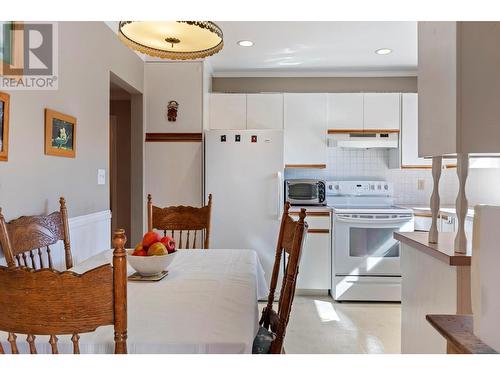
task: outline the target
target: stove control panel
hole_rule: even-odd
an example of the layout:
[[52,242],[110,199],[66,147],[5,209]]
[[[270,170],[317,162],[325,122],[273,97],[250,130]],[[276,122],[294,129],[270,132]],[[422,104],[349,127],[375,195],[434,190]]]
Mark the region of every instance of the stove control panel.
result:
[[326,184],[327,195],[334,196],[376,196],[391,197],[393,194],[393,184],[385,181],[328,181]]

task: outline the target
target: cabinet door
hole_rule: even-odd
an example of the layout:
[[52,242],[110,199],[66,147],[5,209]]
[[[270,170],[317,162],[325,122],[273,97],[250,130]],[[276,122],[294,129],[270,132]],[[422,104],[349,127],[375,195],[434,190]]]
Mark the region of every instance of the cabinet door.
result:
[[246,129],[246,94],[210,94],[210,112],[209,117],[210,121],[209,125],[211,129]]
[[432,218],[427,216],[415,214],[414,219],[414,230],[417,231],[429,231],[432,223]]
[[446,215],[442,215],[440,219],[440,226],[441,232],[455,232],[455,224],[456,218],[452,216]]
[[406,93],[402,95],[402,112],[401,135],[401,168],[410,167],[428,167],[432,165],[432,159],[418,158],[418,94],[414,93]]
[[330,233],[316,233],[313,231],[309,231],[306,238],[303,249],[299,266],[299,273],[297,279],[297,289],[314,289],[327,290],[331,289],[331,262]]
[[327,145],[326,141],[327,125],[327,94],[284,94],[284,127],[285,143],[284,147],[285,155],[285,164],[326,164],[327,156]]
[[247,94],[247,108],[246,129],[283,129],[283,94]]
[[400,93],[368,93],[364,95],[364,129],[369,129],[400,130]]
[[328,94],[328,128],[331,129],[344,130],[346,129],[363,130],[363,93],[337,93],[335,94]]

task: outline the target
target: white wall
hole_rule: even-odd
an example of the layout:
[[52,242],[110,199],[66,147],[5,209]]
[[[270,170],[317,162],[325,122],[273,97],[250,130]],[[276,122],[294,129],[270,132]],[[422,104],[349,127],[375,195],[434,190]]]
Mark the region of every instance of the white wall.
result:
[[[205,84],[203,77],[204,66],[202,62],[153,62],[145,64],[145,109],[146,133],[200,133],[203,129],[203,88]],[[146,165],[145,174],[146,193],[152,194],[154,205],[162,207],[173,205],[190,205],[199,206],[202,202],[202,158],[203,146],[201,142],[146,142],[145,151],[145,161]],[[166,117],[167,109],[167,102],[175,99],[179,104],[177,121],[169,122]]]
[[[143,92],[144,66],[142,60],[133,52],[119,41],[116,35],[102,22],[61,22],[58,27],[59,35],[58,55],[59,61],[59,89],[55,91],[11,91],[9,162],[0,162],[0,203],[7,220],[23,215],[46,213],[58,209],[58,196],[66,197],[70,217],[84,215],[109,209],[109,184],[97,186],[97,168],[105,168],[109,179],[109,94],[110,71],[118,76],[137,92]],[[44,108],[49,108],[77,117],[77,147],[75,159],[63,158],[44,155]]]
[[[149,62],[145,64],[145,98],[146,132],[153,133],[160,133],[177,132],[181,133],[190,132],[200,132],[202,127],[202,82],[203,69],[202,62]],[[177,120],[174,122],[167,121],[167,105],[170,100],[176,100],[179,104]]]

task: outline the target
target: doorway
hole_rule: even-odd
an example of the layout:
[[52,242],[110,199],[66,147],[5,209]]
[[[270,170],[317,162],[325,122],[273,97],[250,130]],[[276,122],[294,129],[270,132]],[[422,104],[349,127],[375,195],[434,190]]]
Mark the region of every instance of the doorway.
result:
[[128,239],[126,246],[133,247],[142,237],[144,219],[143,210],[143,135],[142,108],[142,95],[122,81],[115,75],[111,73],[110,82],[109,109],[109,152],[109,189],[110,209],[112,214],[111,223],[111,235],[117,229],[124,229]]

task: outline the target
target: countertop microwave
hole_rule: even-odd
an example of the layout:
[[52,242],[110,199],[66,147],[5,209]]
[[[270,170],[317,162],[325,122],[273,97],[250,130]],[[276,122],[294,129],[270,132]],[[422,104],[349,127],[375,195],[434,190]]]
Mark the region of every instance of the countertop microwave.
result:
[[326,186],[325,181],[316,179],[290,179],[285,181],[286,195],[286,200],[293,205],[309,205],[322,206],[326,205]]

